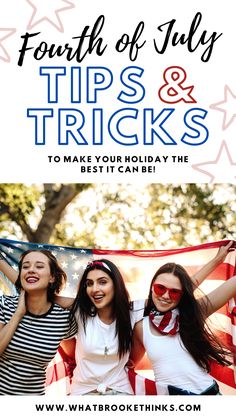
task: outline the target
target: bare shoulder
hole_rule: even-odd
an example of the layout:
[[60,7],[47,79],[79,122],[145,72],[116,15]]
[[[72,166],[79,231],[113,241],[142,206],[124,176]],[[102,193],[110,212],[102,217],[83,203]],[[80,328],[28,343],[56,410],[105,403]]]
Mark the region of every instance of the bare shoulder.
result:
[[143,319],[141,320],[135,324],[134,331],[134,332],[137,338],[138,337],[140,339],[142,339],[143,329]]

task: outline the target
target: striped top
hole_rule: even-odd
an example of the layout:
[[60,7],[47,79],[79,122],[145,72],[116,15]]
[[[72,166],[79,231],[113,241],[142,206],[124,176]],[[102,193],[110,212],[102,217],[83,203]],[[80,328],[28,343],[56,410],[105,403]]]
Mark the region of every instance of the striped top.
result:
[[[20,322],[12,338],[4,352],[0,356],[0,395],[41,395],[45,394],[46,368],[55,355],[60,344],[61,340],[70,338],[76,334],[77,330],[76,322],[74,320],[70,325],[69,318],[70,311],[56,304],[52,304],[48,312],[42,315],[35,315],[27,312]],[[0,299],[0,323],[8,323],[15,311],[18,303],[18,296],[2,296]]]

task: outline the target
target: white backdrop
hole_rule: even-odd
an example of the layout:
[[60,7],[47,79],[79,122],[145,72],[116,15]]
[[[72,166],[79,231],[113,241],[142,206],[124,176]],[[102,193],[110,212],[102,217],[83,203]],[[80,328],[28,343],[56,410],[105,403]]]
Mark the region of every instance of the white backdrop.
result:
[[[234,14],[234,2],[229,0],[212,4],[203,0],[196,2],[168,0],[164,2],[150,0],[146,2],[121,0],[117,3],[105,1],[29,0],[0,0],[0,77],[1,119],[0,130],[1,152],[1,182],[8,182],[66,182],[115,182],[234,182],[236,158],[233,152],[235,139],[236,90],[234,48],[235,33]],[[163,76],[168,67],[180,67],[186,73],[186,79],[177,90],[179,103],[166,103],[158,97],[158,91],[165,83]],[[58,87],[58,103],[48,103],[48,75],[39,75],[40,67],[60,67],[65,70],[49,70],[66,73],[57,77]],[[123,34],[127,34],[131,42],[137,27],[139,28],[133,48],[134,55],[137,42],[139,47],[137,60],[131,61],[129,57],[130,45],[122,52],[118,53],[114,46]],[[48,58],[47,53],[40,61],[41,51],[52,46],[72,46],[75,57],[69,62],[65,56]],[[87,25],[87,35],[95,31],[93,43],[90,37],[84,39],[80,56],[86,55],[80,64],[76,60],[76,50],[80,39],[71,39],[82,35]],[[35,113],[32,109],[39,109],[46,114],[44,136],[42,118],[38,119],[37,134],[39,143],[45,140],[45,145],[35,145]],[[20,57],[19,50],[23,49],[23,37],[27,31],[30,35],[41,32],[29,38],[22,66],[17,65]],[[152,109],[146,112],[146,142],[150,140],[152,129],[156,130],[161,138],[154,134],[153,144],[144,144],[144,109]],[[154,38],[159,50],[163,46],[168,27],[171,34],[165,52],[161,55],[154,50]],[[191,94],[196,103],[186,103],[180,98],[188,93],[182,89],[193,86]],[[185,132],[194,137],[186,140],[194,143],[203,142],[209,132],[208,138],[203,144],[194,146],[182,143],[181,139]],[[73,100],[81,96],[80,103],[71,103],[71,67],[75,67],[73,83]],[[129,66],[137,68],[131,70],[140,74],[123,77],[123,84],[120,79],[122,72]],[[184,45],[171,46],[176,32],[186,41]],[[78,145],[72,135],[68,133],[68,144],[59,145],[58,141],[65,143],[69,128],[79,140],[88,144]],[[155,118],[165,109],[173,109],[172,113],[165,111],[156,123],[148,126],[148,119]],[[52,99],[55,92],[56,77],[51,75],[50,92]],[[102,14],[105,19],[104,24],[94,31],[94,24]],[[106,48],[101,57],[96,54],[97,42],[102,37],[101,49]],[[197,13],[199,17],[190,40],[190,28]],[[184,117],[191,109],[193,121],[184,122]],[[96,103],[87,103],[87,92],[91,101],[96,87]],[[58,123],[58,108],[69,110],[61,112],[62,118]],[[93,145],[93,129],[96,133],[95,140],[104,144]],[[118,95],[122,92],[127,103],[118,100]],[[117,142],[129,143],[137,141],[136,145],[124,145]],[[95,108],[96,122],[91,119]],[[27,117],[27,108],[31,110],[31,117]],[[84,123],[80,131],[84,139],[76,131]],[[91,50],[91,54],[86,53],[90,43]],[[94,76],[93,72],[101,72],[104,74]],[[94,71],[87,67],[101,67]],[[113,116],[118,111],[119,121]],[[149,158],[149,162],[143,161],[145,155]],[[64,157],[69,158],[71,162],[64,162]],[[211,45],[212,51],[210,58],[208,52]],[[133,161],[129,162],[126,157],[132,157]],[[135,99],[141,100],[137,103],[131,103]],[[133,173],[133,166],[139,171]],[[109,160],[112,155],[116,162]],[[199,112],[207,115],[199,117]],[[85,162],[79,163],[81,156]],[[88,80],[87,69],[91,75]],[[94,156],[100,157],[99,163]],[[189,52],[190,47],[196,51]],[[48,156],[52,156],[50,164]],[[87,161],[89,155],[92,162]]]

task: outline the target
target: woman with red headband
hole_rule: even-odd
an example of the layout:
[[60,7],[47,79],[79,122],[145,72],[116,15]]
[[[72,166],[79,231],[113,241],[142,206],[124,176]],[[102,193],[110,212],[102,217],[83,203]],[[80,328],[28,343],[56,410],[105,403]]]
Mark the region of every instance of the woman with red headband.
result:
[[76,367],[73,375],[71,393],[73,395],[93,394],[116,395],[133,394],[125,368],[128,360],[132,342],[132,331],[135,323],[143,317],[144,301],[130,303],[129,296],[121,274],[117,267],[110,261],[106,259],[100,259],[89,264],[85,270],[81,279],[78,292],[74,303],[71,310],[71,315],[76,317],[78,325],[78,338],[76,342]]
[[[174,263],[168,263],[158,269],[151,282],[147,305],[145,309],[144,319],[137,323],[134,329],[134,335],[132,349],[130,357],[130,364],[133,368],[141,359],[146,351],[153,368],[158,395],[214,395],[219,394],[219,389],[217,384],[209,374],[210,362],[215,361],[222,365],[231,365],[227,357],[229,353],[206,326],[206,319],[221,307],[231,298],[236,295],[236,275],[230,279],[206,296],[202,297],[197,300],[194,296],[192,282],[186,270],[181,266]],[[228,246],[229,249],[232,242]]]

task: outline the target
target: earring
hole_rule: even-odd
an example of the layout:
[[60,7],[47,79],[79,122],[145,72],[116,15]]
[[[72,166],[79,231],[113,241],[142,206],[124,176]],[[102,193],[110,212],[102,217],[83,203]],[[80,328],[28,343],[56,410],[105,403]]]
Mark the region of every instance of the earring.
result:
[[94,316],[96,315],[96,310],[95,306],[91,306],[91,310],[89,311],[91,311],[91,315]]

